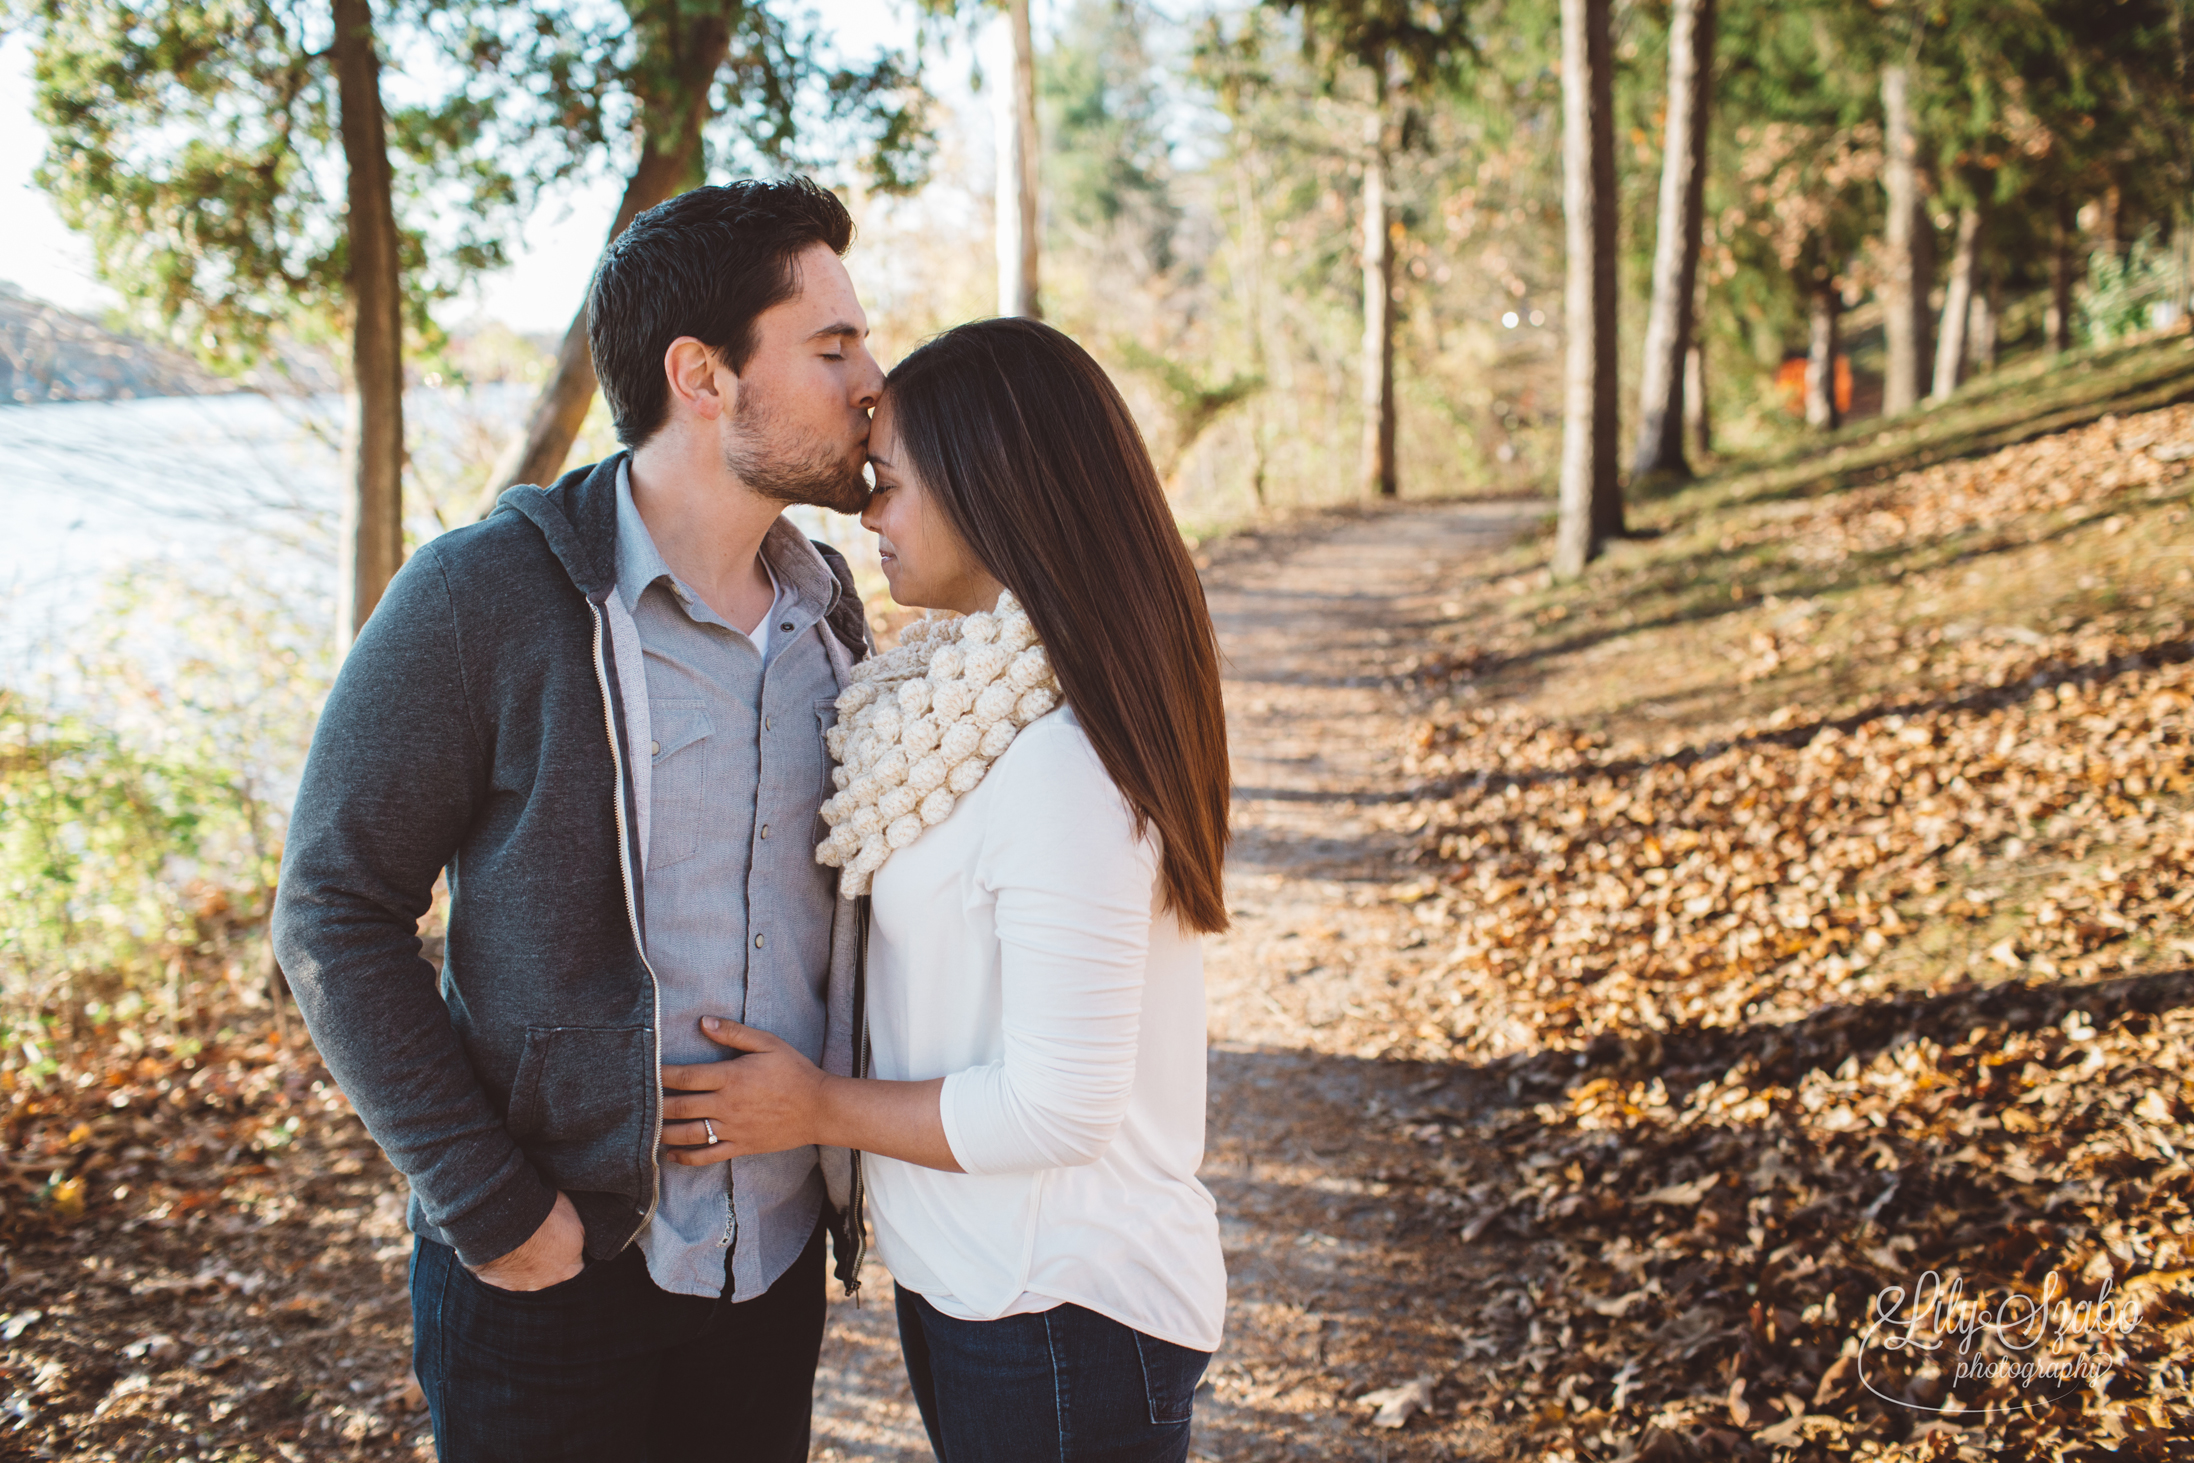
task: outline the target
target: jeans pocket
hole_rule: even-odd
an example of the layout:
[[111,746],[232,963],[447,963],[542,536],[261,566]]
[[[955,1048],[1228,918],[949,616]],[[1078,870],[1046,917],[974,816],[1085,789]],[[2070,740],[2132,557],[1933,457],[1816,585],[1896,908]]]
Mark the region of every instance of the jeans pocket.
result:
[[1209,1363],[1211,1355],[1138,1332],[1134,1333],[1151,1421],[1155,1425],[1178,1425],[1191,1421],[1194,1394]]
[[596,1260],[583,1258],[581,1271],[550,1286],[528,1291],[514,1290],[493,1284],[460,1263],[455,1266],[475,1289],[495,1301],[523,1306],[549,1306],[574,1299],[615,1264],[618,1260]]

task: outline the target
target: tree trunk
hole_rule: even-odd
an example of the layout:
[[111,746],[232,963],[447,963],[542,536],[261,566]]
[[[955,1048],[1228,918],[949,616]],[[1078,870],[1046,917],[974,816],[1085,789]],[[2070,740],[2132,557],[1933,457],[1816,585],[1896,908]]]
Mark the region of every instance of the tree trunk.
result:
[[2054,354],[2070,351],[2072,343],[2072,301],[2074,281],[2074,244],[2076,233],[2074,209],[2069,200],[2060,200],[2057,206],[2051,261],[2051,296],[2045,319],[2046,348]]
[[1885,129],[1884,183],[1886,198],[1884,237],[1884,279],[1881,287],[1887,352],[1882,413],[1890,417],[1910,411],[1918,404],[1924,348],[1919,324],[1929,308],[1916,254],[1916,233],[1922,225],[1908,68],[1900,64],[1884,68],[1882,82]]
[[1693,449],[1702,459],[1713,456],[1712,422],[1707,392],[1706,355],[1703,344],[1696,331],[1685,356],[1684,427]]
[[1685,360],[1694,326],[1693,308],[1703,228],[1703,208],[1715,27],[1714,0],[1675,0],[1671,17],[1667,115],[1651,297],[1645,337],[1639,425],[1632,480],[1658,473],[1688,478],[1692,473],[1684,454]]
[[1034,62],[1029,0],[1007,0],[1007,19],[1013,47],[1012,87],[999,98],[996,227],[998,274],[998,313],[1003,316],[1040,318],[1038,278],[1039,254],[1038,189],[1039,185],[1039,144],[1035,104]]
[[1992,372],[1995,366],[2002,307],[2002,282],[1999,274],[1991,269],[1984,284],[1974,290],[1970,309],[1967,352],[1970,374]]
[[1955,247],[1937,341],[1931,399],[1939,403],[1950,399],[1962,379],[1968,350],[1967,328],[1974,294],[1973,285],[1982,221],[1978,204],[1968,204],[1960,209]]
[[1830,431],[1841,425],[1841,410],[1837,395],[1836,364],[1840,351],[1841,292],[1833,278],[1816,281],[1810,293],[1809,349],[1805,377],[1805,418],[1810,426]]
[[[614,242],[635,216],[699,181],[702,131],[710,117],[710,89],[728,51],[735,3],[679,24],[673,21],[660,37],[661,67],[656,73],[660,90],[641,99],[644,130],[639,157],[606,239]],[[587,337],[587,306],[583,300],[561,344],[554,372],[537,395],[525,432],[495,465],[479,516],[486,516],[505,487],[521,484],[549,484],[561,470],[592,402],[597,384]]]
[[1365,496],[1398,496],[1394,386],[1393,276],[1389,210],[1386,199],[1386,142],[1381,108],[1375,109],[1368,126],[1363,188],[1361,400],[1364,416],[1359,484]]
[[1580,575],[1608,538],[1623,532],[1623,509],[1617,477],[1616,199],[1614,169],[1610,0],[1561,0],[1564,188],[1566,278],[1564,327],[1567,333],[1564,434],[1559,492],[1560,516],[1552,569],[1561,576]]
[[358,407],[352,492],[345,499],[340,538],[337,625],[338,646],[346,649],[369,617],[402,561],[402,473],[404,465],[402,311],[399,245],[369,0],[333,0],[331,56],[339,90],[340,129],[347,167],[349,284],[352,313],[352,372]]

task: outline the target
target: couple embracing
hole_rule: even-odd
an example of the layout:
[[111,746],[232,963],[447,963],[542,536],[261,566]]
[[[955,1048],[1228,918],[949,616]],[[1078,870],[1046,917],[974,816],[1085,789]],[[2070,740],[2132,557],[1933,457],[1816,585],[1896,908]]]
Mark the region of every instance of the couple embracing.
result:
[[[1220,929],[1229,784],[1214,638],[1201,592],[1133,420],[1099,366],[1063,334],[1032,321],[986,320],[942,334],[883,375],[845,266],[852,222],[829,192],[794,179],[696,189],[636,218],[598,266],[587,317],[592,358],[624,450],[547,488],[513,488],[485,522],[441,536],[414,554],[352,648],[322,717],[295,807],[275,914],[276,950],[330,1071],[409,1185],[415,1361],[443,1460],[804,1459],[830,1252],[850,1292],[869,1225],[893,1280],[907,1372],[934,1450],[945,1463],[1185,1459],[1192,1396],[1221,1331],[1225,1284],[1213,1202],[1201,1184],[1205,1058],[1200,933]],[[780,516],[793,503],[862,515],[897,601],[930,612],[878,656],[846,562]],[[426,963],[415,930],[446,870],[450,905],[444,965]]]

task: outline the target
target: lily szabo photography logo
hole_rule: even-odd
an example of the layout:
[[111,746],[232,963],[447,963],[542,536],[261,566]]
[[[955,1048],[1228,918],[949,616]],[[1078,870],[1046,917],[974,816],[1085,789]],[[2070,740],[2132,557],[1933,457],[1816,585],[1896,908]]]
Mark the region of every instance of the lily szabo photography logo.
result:
[[1860,1379],[1873,1395],[1895,1406],[1944,1415],[1975,1411],[2025,1411],[2093,1386],[2125,1362],[2120,1343],[2142,1324],[2139,1301],[2115,1292],[2109,1275],[2076,1296],[2056,1270],[2046,1274],[2037,1293],[1968,1291],[1964,1279],[1928,1270],[1910,1286],[1888,1285],[1873,1298],[1870,1320],[1856,1355]]

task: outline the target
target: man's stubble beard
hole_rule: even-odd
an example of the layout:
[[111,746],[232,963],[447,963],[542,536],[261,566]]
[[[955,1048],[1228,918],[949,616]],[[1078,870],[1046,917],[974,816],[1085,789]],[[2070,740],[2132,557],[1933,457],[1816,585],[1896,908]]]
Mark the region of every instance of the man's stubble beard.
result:
[[850,462],[813,441],[797,441],[780,448],[773,444],[779,433],[776,414],[753,394],[742,393],[732,423],[749,445],[724,448],[725,467],[761,496],[790,505],[813,505],[850,515],[863,511],[871,495],[858,458]]

